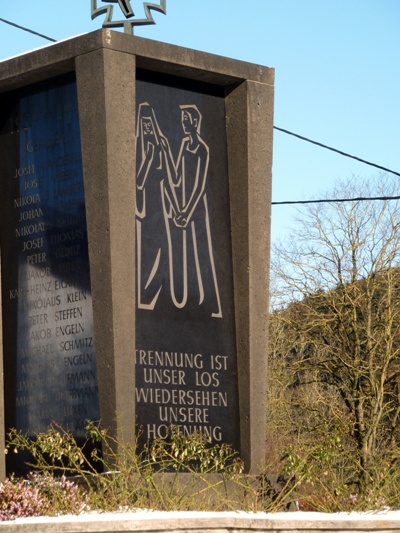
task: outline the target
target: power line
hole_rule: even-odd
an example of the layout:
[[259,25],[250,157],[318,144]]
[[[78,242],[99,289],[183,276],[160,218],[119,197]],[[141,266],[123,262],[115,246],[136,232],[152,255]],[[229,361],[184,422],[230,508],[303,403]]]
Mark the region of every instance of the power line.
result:
[[[308,138],[285,129],[274,126],[273,128],[286,134],[293,136],[302,140],[339,154],[345,157],[351,158],[368,165],[393,174],[400,177],[400,173],[357,157]],[[361,201],[386,200],[396,200],[400,199],[400,196],[395,196],[389,197],[384,196],[380,197],[362,197],[339,199],[323,199],[315,200],[293,201],[272,202],[272,205],[298,205],[324,203],[337,203]]]
[[305,204],[328,203],[340,203],[349,202],[368,201],[372,201],[379,200],[383,201],[392,200],[399,200],[400,196],[380,196],[378,197],[357,197],[353,198],[331,199],[305,200],[306,201],[292,201],[272,202],[271,201],[272,205],[284,205]]
[[0,18],[0,21],[17,28],[32,34],[43,38],[49,41],[53,42],[57,42],[56,40],[52,38],[37,32],[25,27],[19,25],[10,21]]
[[387,168],[373,163],[352,155],[342,151],[316,141],[310,139],[301,135],[297,134],[285,129],[274,126],[274,129],[290,135],[305,141],[321,147],[339,154],[343,156],[351,158],[356,160],[360,162],[399,176],[400,176],[400,173],[394,171]]

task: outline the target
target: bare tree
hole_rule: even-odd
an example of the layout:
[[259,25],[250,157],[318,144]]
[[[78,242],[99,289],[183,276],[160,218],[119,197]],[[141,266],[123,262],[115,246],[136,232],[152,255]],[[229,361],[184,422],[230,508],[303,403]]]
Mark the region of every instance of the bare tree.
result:
[[[289,239],[274,250],[273,275],[278,291],[275,296],[271,324],[271,359],[281,358],[287,370],[291,370],[290,393],[292,425],[298,432],[307,431],[310,438],[321,438],[321,433],[345,428],[348,449],[354,451],[352,473],[361,489],[367,487],[378,464],[392,465],[400,451],[400,281],[400,201],[395,199],[355,201],[310,204],[299,214],[296,227]],[[340,183],[327,198],[393,197],[399,194],[397,182],[384,176],[371,183],[354,179]]]

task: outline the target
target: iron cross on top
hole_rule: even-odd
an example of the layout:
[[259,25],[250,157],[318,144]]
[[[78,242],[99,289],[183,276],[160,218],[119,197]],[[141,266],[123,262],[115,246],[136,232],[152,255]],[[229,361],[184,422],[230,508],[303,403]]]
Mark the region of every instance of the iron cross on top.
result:
[[[154,10],[166,14],[166,0],[159,0],[159,3],[143,2],[144,11],[146,18],[136,18],[131,4],[132,0],[101,0],[102,3],[107,5],[97,5],[98,0],[91,0],[91,5],[92,9],[91,18],[93,19],[101,15],[105,15],[103,26],[103,28],[110,28],[123,27],[125,32],[133,34],[133,30],[134,26],[151,24],[155,24],[151,11]],[[113,17],[114,6],[111,4],[118,4],[125,18],[124,20],[114,20]]]

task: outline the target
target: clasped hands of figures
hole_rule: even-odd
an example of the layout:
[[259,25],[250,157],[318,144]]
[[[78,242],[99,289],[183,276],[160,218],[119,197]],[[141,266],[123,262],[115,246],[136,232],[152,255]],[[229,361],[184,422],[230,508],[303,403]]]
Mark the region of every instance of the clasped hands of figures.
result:
[[[174,215],[173,220],[176,226],[180,228],[186,228],[188,221],[187,217],[185,212],[181,210],[176,211],[176,207],[174,210]],[[169,145],[167,139],[164,137],[160,137],[160,144],[163,152],[166,159],[168,158]],[[154,146],[149,141],[148,146],[148,152],[151,152],[151,159],[153,158],[154,150]],[[147,158],[148,153],[145,157]]]

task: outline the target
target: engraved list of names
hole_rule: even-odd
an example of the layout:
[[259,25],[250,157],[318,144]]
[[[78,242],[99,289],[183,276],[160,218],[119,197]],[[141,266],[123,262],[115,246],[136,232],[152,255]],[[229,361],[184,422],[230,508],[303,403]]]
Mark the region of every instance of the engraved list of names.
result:
[[87,237],[76,84],[72,77],[62,77],[29,87],[2,97],[0,101],[0,141],[2,209],[1,219],[2,241],[2,283],[5,373],[5,399],[6,427],[15,427],[32,435],[45,430],[55,421],[78,438],[83,437],[87,419],[99,419],[97,381]]

